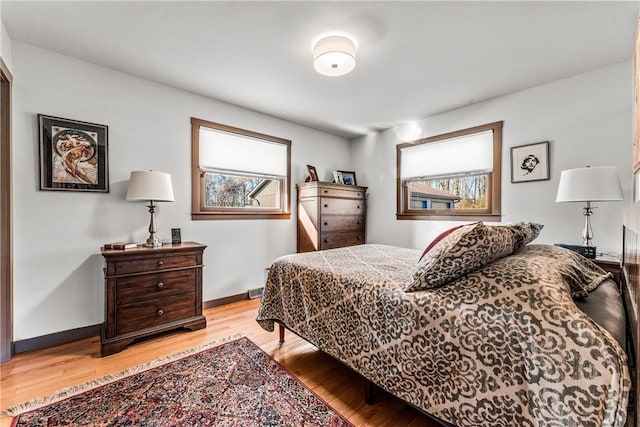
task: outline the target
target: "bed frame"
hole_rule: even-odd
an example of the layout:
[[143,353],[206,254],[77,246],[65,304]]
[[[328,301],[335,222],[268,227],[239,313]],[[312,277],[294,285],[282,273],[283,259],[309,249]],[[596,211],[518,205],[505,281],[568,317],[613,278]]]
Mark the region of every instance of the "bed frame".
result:
[[640,300],[640,202],[636,202],[624,210],[623,217],[623,264],[622,293],[627,319],[627,351],[632,382],[632,388],[629,401],[629,408],[627,420],[627,426],[640,426],[640,415],[638,411],[640,398],[637,368],[640,364],[640,349],[639,345],[640,333],[638,321],[638,308]]

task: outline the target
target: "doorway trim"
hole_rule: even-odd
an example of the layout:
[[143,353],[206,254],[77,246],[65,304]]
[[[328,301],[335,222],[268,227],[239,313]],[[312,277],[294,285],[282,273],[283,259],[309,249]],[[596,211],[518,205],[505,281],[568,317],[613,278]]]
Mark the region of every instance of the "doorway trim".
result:
[[0,363],[10,360],[13,353],[13,255],[12,188],[12,75],[0,56]]

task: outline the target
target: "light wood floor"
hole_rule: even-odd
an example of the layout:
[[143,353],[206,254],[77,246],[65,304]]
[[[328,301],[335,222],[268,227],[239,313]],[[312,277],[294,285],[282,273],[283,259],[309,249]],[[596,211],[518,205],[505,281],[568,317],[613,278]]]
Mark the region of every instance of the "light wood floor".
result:
[[[435,423],[418,411],[384,392],[379,392],[375,405],[367,405],[364,401],[364,380],[352,371],[293,334],[288,332],[282,345],[278,341],[277,329],[272,333],[264,331],[255,321],[259,300],[247,300],[205,310],[207,328],[192,332],[182,331],[163,335],[135,343],[121,352],[104,358],[100,358],[100,341],[98,336],[42,350],[15,355],[12,360],[0,365],[0,409],[48,395],[63,388],[81,384],[162,357],[239,333],[247,336],[356,426],[412,426],[435,427]],[[9,426],[11,421],[10,417],[0,417],[0,427]]]

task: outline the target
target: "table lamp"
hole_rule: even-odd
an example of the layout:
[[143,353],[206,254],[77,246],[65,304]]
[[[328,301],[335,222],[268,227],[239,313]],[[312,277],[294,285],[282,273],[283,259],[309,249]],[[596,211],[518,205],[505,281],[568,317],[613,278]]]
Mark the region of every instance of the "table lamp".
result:
[[590,222],[590,217],[593,213],[591,205],[592,202],[615,201],[623,200],[623,195],[618,173],[617,168],[613,166],[595,167],[586,166],[588,167],[565,170],[561,172],[560,180],[557,193],[556,202],[584,202],[585,206],[582,208],[585,219],[585,226],[582,233],[583,243],[584,246],[592,246],[593,234]]
[[149,228],[149,236],[145,245],[147,247],[156,248],[162,245],[157,236],[157,231],[154,219],[154,215],[156,211],[156,206],[153,202],[174,202],[174,197],[171,180],[171,176],[167,173],[155,171],[131,171],[126,200],[131,201],[150,201],[148,206],[151,218]]

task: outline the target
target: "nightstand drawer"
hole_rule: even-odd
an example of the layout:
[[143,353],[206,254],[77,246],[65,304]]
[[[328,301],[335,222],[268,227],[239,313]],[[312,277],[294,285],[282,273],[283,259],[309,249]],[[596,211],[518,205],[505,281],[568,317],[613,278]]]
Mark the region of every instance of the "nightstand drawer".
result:
[[119,307],[116,322],[116,334],[122,334],[138,330],[193,316],[195,316],[195,302],[196,298],[195,291],[181,295],[177,295],[150,301]]
[[157,271],[175,268],[194,266],[197,265],[197,257],[194,253],[193,255],[185,254],[186,255],[172,256],[158,256],[135,260],[115,262],[115,274],[119,275]]
[[320,250],[364,244],[365,242],[364,230],[360,231],[334,232],[328,233],[321,233]]
[[363,230],[365,225],[365,219],[364,215],[346,215],[342,216],[325,216],[321,221],[321,232],[343,231],[356,230]]
[[120,306],[164,297],[172,295],[195,291],[195,287],[196,273],[194,269],[176,271],[120,278],[116,280],[116,306]]
[[320,201],[320,210],[322,215],[327,214],[335,214],[358,215],[364,215],[365,209],[365,200],[343,199],[326,198],[322,197]]

